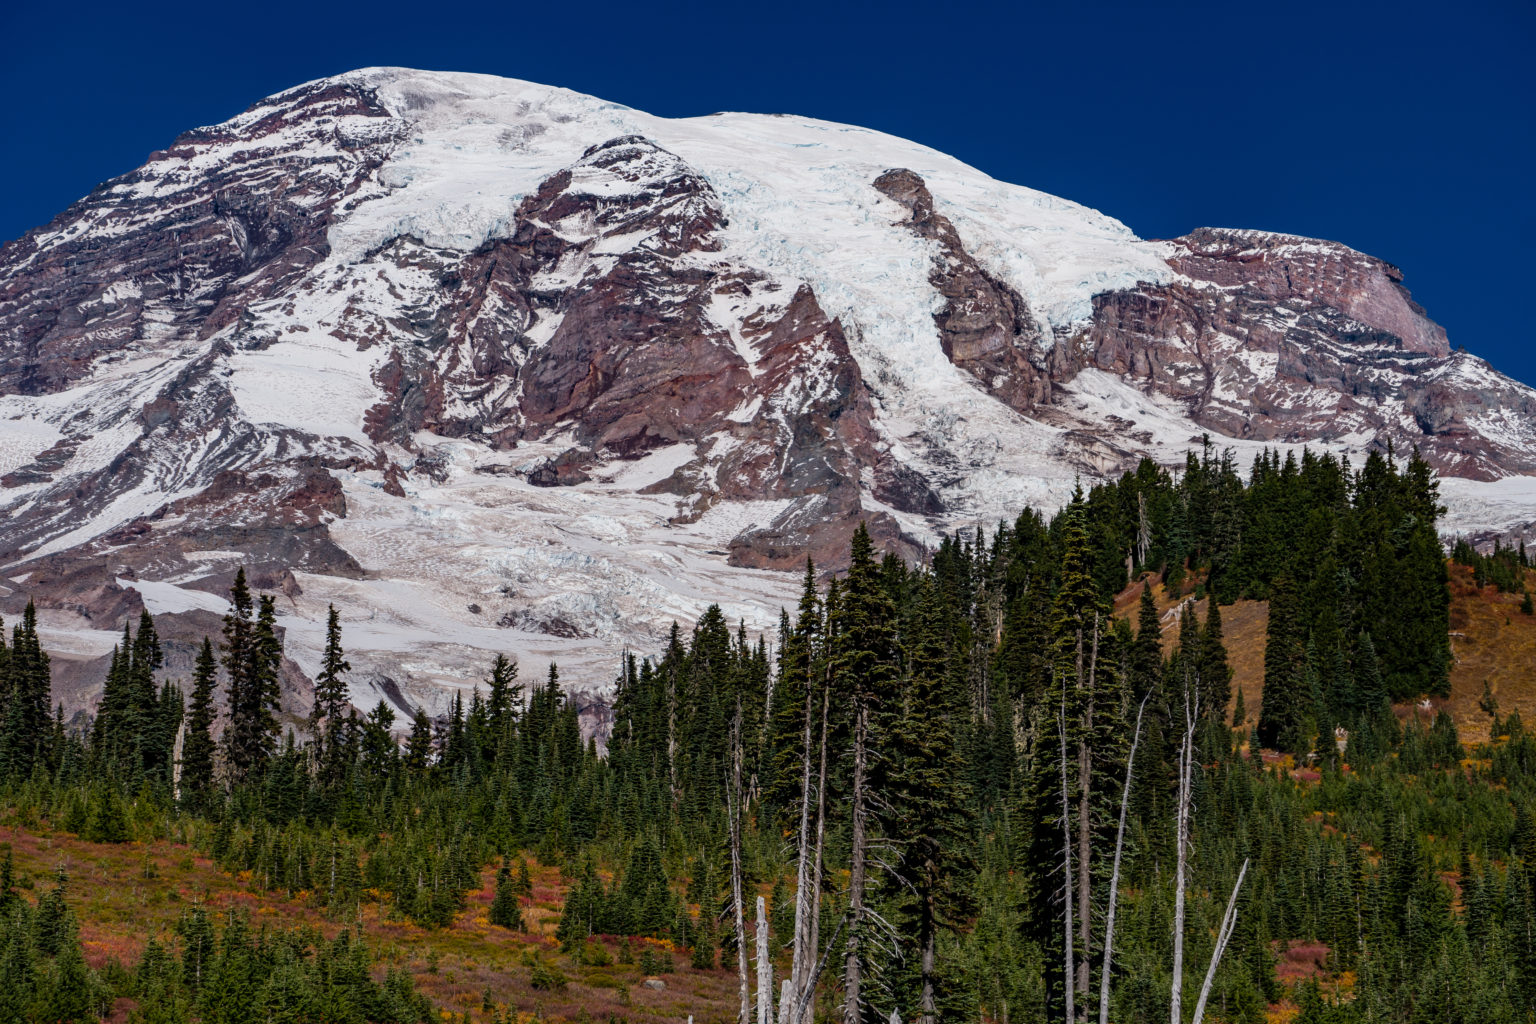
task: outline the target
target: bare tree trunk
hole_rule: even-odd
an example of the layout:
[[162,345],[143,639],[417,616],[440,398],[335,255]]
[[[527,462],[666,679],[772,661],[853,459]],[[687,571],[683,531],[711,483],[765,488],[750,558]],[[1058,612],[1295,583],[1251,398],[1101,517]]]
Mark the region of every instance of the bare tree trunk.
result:
[[805,1008],[809,1006],[825,960],[816,960],[816,953],[820,946],[820,915],[822,904],[822,889],[825,866],[824,856],[827,814],[826,798],[829,755],[830,678],[823,688],[817,793],[817,821],[813,865],[812,890],[812,911],[810,935],[809,960],[816,963],[802,981],[803,989],[797,1004],[797,1012],[792,1024],[801,1024]]
[[863,933],[865,921],[865,887],[867,867],[867,762],[868,700],[860,695],[855,711],[854,750],[851,808],[851,835],[848,921],[849,930],[845,945],[844,1006],[843,1016],[845,1024],[859,1023],[862,977]]
[[676,666],[669,668],[666,691],[668,711],[667,728],[667,754],[669,783],[674,809],[678,804],[680,795],[677,776],[676,757],[676,737],[677,733],[676,720]]
[[1095,712],[1096,671],[1099,640],[1099,613],[1095,612],[1094,624],[1088,668],[1085,683],[1079,658],[1078,682],[1085,692],[1078,745],[1078,832],[1077,891],[1078,958],[1075,984],[1083,1013],[1087,1014],[1091,971],[1092,819],[1090,803],[1092,784],[1092,729]]
[[742,744],[741,732],[742,716],[739,696],[731,733],[732,775],[729,799],[729,816],[732,898],[738,962],[740,1005],[739,1018],[740,1024],[751,1024],[751,1004],[743,897],[741,861],[741,830]]
[[1099,1024],[1108,1024],[1111,970],[1117,902],[1118,886],[1120,877],[1129,798],[1133,778],[1134,760],[1139,741],[1146,702],[1151,697],[1149,693],[1144,696],[1139,709],[1127,762],[1107,904],[1099,1002]]
[[173,801],[179,802],[181,793],[179,784],[181,775],[181,762],[187,727],[184,715],[175,738],[172,754],[172,767]]
[[808,978],[807,988],[797,1000],[792,1019],[798,1022],[804,1019],[814,996],[814,991],[824,968],[827,959],[841,932],[843,922],[839,922],[838,928],[834,932],[827,949],[813,967]]
[[757,992],[757,1024],[770,1024],[773,1011],[773,968],[769,940],[769,932],[765,897],[759,895],[756,900],[756,928]]
[[1151,524],[1147,513],[1145,499],[1145,492],[1138,492],[1138,525],[1136,543],[1137,559],[1138,563],[1145,563],[1147,555],[1151,542]]
[[936,1024],[937,1020],[936,993],[934,981],[936,962],[936,937],[937,929],[931,904],[932,900],[930,896],[924,909],[923,931],[920,955],[921,983],[919,1024]]
[[1189,847],[1189,821],[1191,813],[1195,715],[1191,700],[1188,670],[1186,666],[1183,691],[1185,728],[1181,743],[1179,761],[1178,800],[1176,819],[1176,854],[1174,936],[1171,991],[1171,1024],[1182,1024],[1182,995],[1187,862]]
[[790,979],[780,1006],[780,1024],[800,1024],[820,974],[818,958],[823,856],[825,838],[830,696],[830,685],[824,685],[820,722],[819,768],[815,789],[815,812],[807,812],[811,798],[810,764],[812,688],[807,686],[806,763],[803,794],[802,843],[806,843],[810,813],[814,816],[815,828],[814,842],[802,846],[802,858],[799,866],[796,905],[796,944]]
[[1191,1022],[1191,1024],[1200,1024],[1219,964],[1235,926],[1236,916],[1236,900],[1245,876],[1249,861],[1245,859],[1225,910],[1212,957]]
[[1065,890],[1064,899],[1064,964],[1066,1021],[1070,1024],[1075,1020],[1075,977],[1073,921],[1073,872],[1072,833],[1070,813],[1071,808],[1068,789],[1067,746],[1065,723],[1065,690],[1063,689],[1061,710],[1058,723],[1061,748],[1061,784]]
[[[798,996],[803,979],[809,968],[808,960],[814,956],[814,949],[808,950],[811,933],[811,897],[810,880],[812,872],[811,835],[813,717],[814,684],[808,673],[806,683],[803,741],[803,767],[797,863],[797,881],[792,959],[788,983],[793,996]],[[787,1024],[787,1014],[792,1004],[792,994],[787,994],[780,1002],[780,1024]]]

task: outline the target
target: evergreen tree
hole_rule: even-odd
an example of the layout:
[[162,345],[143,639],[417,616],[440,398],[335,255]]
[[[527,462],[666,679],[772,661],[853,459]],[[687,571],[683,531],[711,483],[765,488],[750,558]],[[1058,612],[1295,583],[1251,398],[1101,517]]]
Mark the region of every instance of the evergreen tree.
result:
[[125,621],[121,643],[113,648],[90,738],[91,753],[99,765],[111,765],[116,770],[131,713],[132,696],[130,675],[132,638],[129,628]]
[[207,809],[213,792],[215,747],[212,731],[215,717],[214,698],[218,667],[211,641],[205,636],[194,667],[192,696],[182,751],[179,787],[184,802],[194,809]]
[[1138,604],[1138,625],[1136,635],[1127,654],[1128,681],[1132,698],[1138,701],[1160,683],[1162,674],[1161,621],[1152,596],[1152,582],[1149,578],[1143,583]]
[[491,924],[514,930],[522,930],[523,925],[519,899],[518,885],[509,867],[504,863],[497,872],[494,897],[487,916]]
[[514,724],[522,703],[522,684],[518,683],[518,664],[499,653],[494,661],[487,681],[489,689],[486,712],[491,734],[494,740],[499,742],[507,729]]
[[822,609],[817,587],[814,562],[807,558],[796,619],[792,628],[786,615],[781,617],[778,679],[774,688],[767,744],[764,790],[768,803],[778,810],[787,826],[797,816],[803,789],[806,766],[813,760],[805,735],[807,723],[815,716],[821,676],[816,665],[823,626]]
[[427,716],[423,707],[418,706],[412,721],[412,730],[408,738],[405,759],[405,767],[414,774],[424,773],[432,763],[432,754],[433,742],[431,721]]
[[244,568],[239,567],[230,592],[231,608],[223,620],[222,662],[228,682],[227,700],[228,706],[225,742],[230,774],[235,781],[242,782],[248,778],[258,755],[252,748],[254,726],[250,719],[252,704],[259,699],[255,696],[257,684],[252,675],[255,666],[254,643],[253,603]]
[[[1031,772],[1036,821],[1030,858],[1041,864],[1065,863],[1062,852],[1064,830],[1072,835],[1071,875],[1059,876],[1065,884],[1038,879],[1072,901],[1070,908],[1046,899],[1038,908],[1033,930],[1043,942],[1065,941],[1059,924],[1069,912],[1073,923],[1075,963],[1072,982],[1076,1004],[1087,1008],[1095,937],[1091,910],[1096,889],[1105,879],[1104,866],[1092,853],[1102,846],[1128,742],[1122,717],[1124,698],[1121,673],[1117,670],[1109,613],[1088,570],[1091,550],[1086,509],[1080,496],[1062,512],[1060,572],[1052,609],[1052,684],[1036,713],[1036,741]],[[1065,1001],[1065,978],[1048,977],[1052,1000]],[[1068,777],[1068,808],[1062,806],[1062,773],[1065,766]]]
[[937,948],[941,927],[961,928],[975,910],[972,804],[966,781],[968,774],[954,729],[967,713],[965,695],[949,665],[950,650],[941,600],[930,580],[920,580],[907,652],[908,676],[900,710],[888,743],[894,763],[888,799],[893,819],[890,830],[901,846],[899,873],[912,895],[913,938],[920,972],[920,986],[916,1016],[920,1024],[935,1024],[946,995],[939,991]]
[[370,779],[380,783],[387,781],[396,769],[398,757],[398,747],[392,732],[395,716],[388,704],[381,698],[361,726],[359,744],[362,769]]
[[1262,746],[1300,753],[1308,749],[1311,737],[1309,712],[1312,703],[1303,638],[1301,634],[1295,589],[1289,578],[1281,577],[1274,585],[1270,604],[1265,657],[1265,673],[1257,736]]
[[20,623],[13,628],[11,645],[5,660],[6,676],[4,682],[4,719],[0,726],[0,773],[15,779],[28,777],[36,766],[48,764],[51,754],[51,669],[49,656],[43,651],[37,634],[35,605],[29,600]]
[[862,987],[867,964],[871,920],[867,903],[869,879],[872,815],[882,765],[878,763],[878,743],[894,712],[897,657],[893,607],[873,555],[872,541],[862,521],[852,539],[850,565],[830,632],[835,677],[848,687],[853,717],[849,804],[850,820],[850,872],[844,970],[844,1024],[858,1024],[866,997]]
[[229,767],[235,779],[243,782],[259,780],[275,752],[279,728],[277,720],[280,690],[279,675],[283,649],[276,633],[275,599],[270,595],[261,595],[256,621],[250,622],[251,598],[241,569],[231,592],[232,611],[225,618],[225,667],[230,679],[228,722],[226,740]]
[[109,843],[120,843],[129,841],[132,837],[131,830],[121,798],[115,786],[107,784],[95,801],[95,806],[82,838],[92,842]]
[[1213,594],[1208,602],[1207,617],[1200,634],[1200,670],[1201,688],[1204,708],[1218,719],[1225,719],[1227,706],[1231,700],[1231,682],[1233,673],[1228,660],[1228,655],[1224,642],[1220,606]]
[[333,755],[334,733],[342,720],[349,701],[345,676],[351,669],[350,663],[346,660],[342,646],[339,614],[333,605],[328,605],[328,611],[325,647],[322,656],[321,667],[315,678],[314,704],[310,719],[310,729],[320,752],[321,773],[324,780],[332,784],[339,780],[345,765]]

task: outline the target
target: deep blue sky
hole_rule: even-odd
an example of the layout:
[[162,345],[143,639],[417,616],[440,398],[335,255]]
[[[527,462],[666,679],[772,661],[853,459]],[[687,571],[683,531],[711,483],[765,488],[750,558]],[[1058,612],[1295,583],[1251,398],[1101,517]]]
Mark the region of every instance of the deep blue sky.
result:
[[1516,377],[1536,384],[1536,346],[1532,346],[1529,251],[1535,234],[1536,5],[1529,2],[1429,4],[1269,3],[1026,3],[840,4],[826,0],[717,0],[713,3],[393,3],[275,2],[80,5],[46,0],[11,0],[0,14],[0,140],[0,237],[11,238],[47,220],[98,182],[131,169],[187,127],[222,121],[260,97],[305,80],[366,65],[398,65],[500,74],[561,85],[668,116],[734,110],[799,113],[876,128],[936,146],[994,175],[1095,206],[1147,237],[1169,237],[1204,224],[1272,229],[1339,240],[1402,266],[1412,293],[1460,344]]

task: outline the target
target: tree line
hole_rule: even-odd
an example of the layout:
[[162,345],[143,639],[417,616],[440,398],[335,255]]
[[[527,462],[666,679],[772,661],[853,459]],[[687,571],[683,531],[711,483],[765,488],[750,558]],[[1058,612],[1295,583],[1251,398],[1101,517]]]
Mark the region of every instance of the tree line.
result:
[[[528,857],[559,866],[569,887],[556,937],[572,959],[617,935],[669,937],[691,968],[734,971],[743,1021],[920,1020],[1259,1022],[1279,999],[1295,1001],[1302,1021],[1530,1021],[1536,1001],[1536,737],[1488,698],[1494,741],[1468,756],[1448,716],[1402,718],[1392,701],[1447,689],[1447,593],[1436,484],[1424,463],[1372,454],[1357,472],[1332,456],[1261,454],[1246,481],[1209,445],[1174,473],[1149,463],[1045,516],[1032,510],[995,529],[946,538],[923,566],[877,555],[861,527],[841,574],[806,566],[801,598],[772,637],[750,637],[713,606],[651,656],[618,659],[607,749],[584,737],[555,667],[527,688],[513,659],[497,657],[479,686],[434,719],[418,708],[407,726],[384,701],[362,716],[347,703],[341,624],[333,610],[306,738],[279,734],[276,695],[281,652],[270,598],[254,598],[238,576],[220,644],[203,643],[184,721],[178,692],[152,683],[159,657],[151,617],[123,637],[93,727],[72,733],[48,709],[46,663],[29,610],[5,654],[5,795],[14,812],[109,840],[143,828],[150,808],[171,812],[187,839],[276,892],[303,893],[345,922],[364,899],[427,927],[451,922],[486,865],[497,865],[493,924],[522,928]],[[1252,597],[1270,602],[1264,693],[1255,715],[1234,701],[1221,605]],[[1276,967],[1311,949],[1302,981],[1285,983]],[[9,723],[41,709],[43,728],[14,741]],[[1114,612],[1127,587],[1139,587],[1132,615]]]

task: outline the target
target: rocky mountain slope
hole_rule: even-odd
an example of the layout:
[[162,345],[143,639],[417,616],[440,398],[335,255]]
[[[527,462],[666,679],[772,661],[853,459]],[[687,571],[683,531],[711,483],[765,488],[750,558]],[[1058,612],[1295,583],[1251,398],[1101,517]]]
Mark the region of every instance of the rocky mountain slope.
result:
[[833,564],[859,518],[891,549],[915,556],[942,531],[1060,503],[1077,481],[1116,473],[1144,454],[1173,463],[1206,432],[1245,459],[1262,444],[1419,447],[1443,475],[1454,530],[1519,531],[1536,519],[1536,393],[1458,349],[1409,297],[1398,269],[1339,244],[1261,232],[1202,229],[1175,241],[1145,242],[1097,211],[988,177],[931,149],[863,129],[793,117],[728,114],[669,120],[551,87],[482,76],[370,69],[298,86],[218,126],[192,131],[0,253],[0,611],[36,596],[53,644],[82,660],[76,706],[90,702],[89,667],[140,603],[197,631],[241,562],[284,598],[289,649],[301,669],[315,663],[326,603],[342,608],[360,705],[384,696],[404,710],[475,678],[490,650],[520,655],[528,675],[558,657],[569,681],[601,686],[619,644],[649,646],[675,618],[688,622],[708,601],[762,629],[796,590],[792,570],[809,554]]

